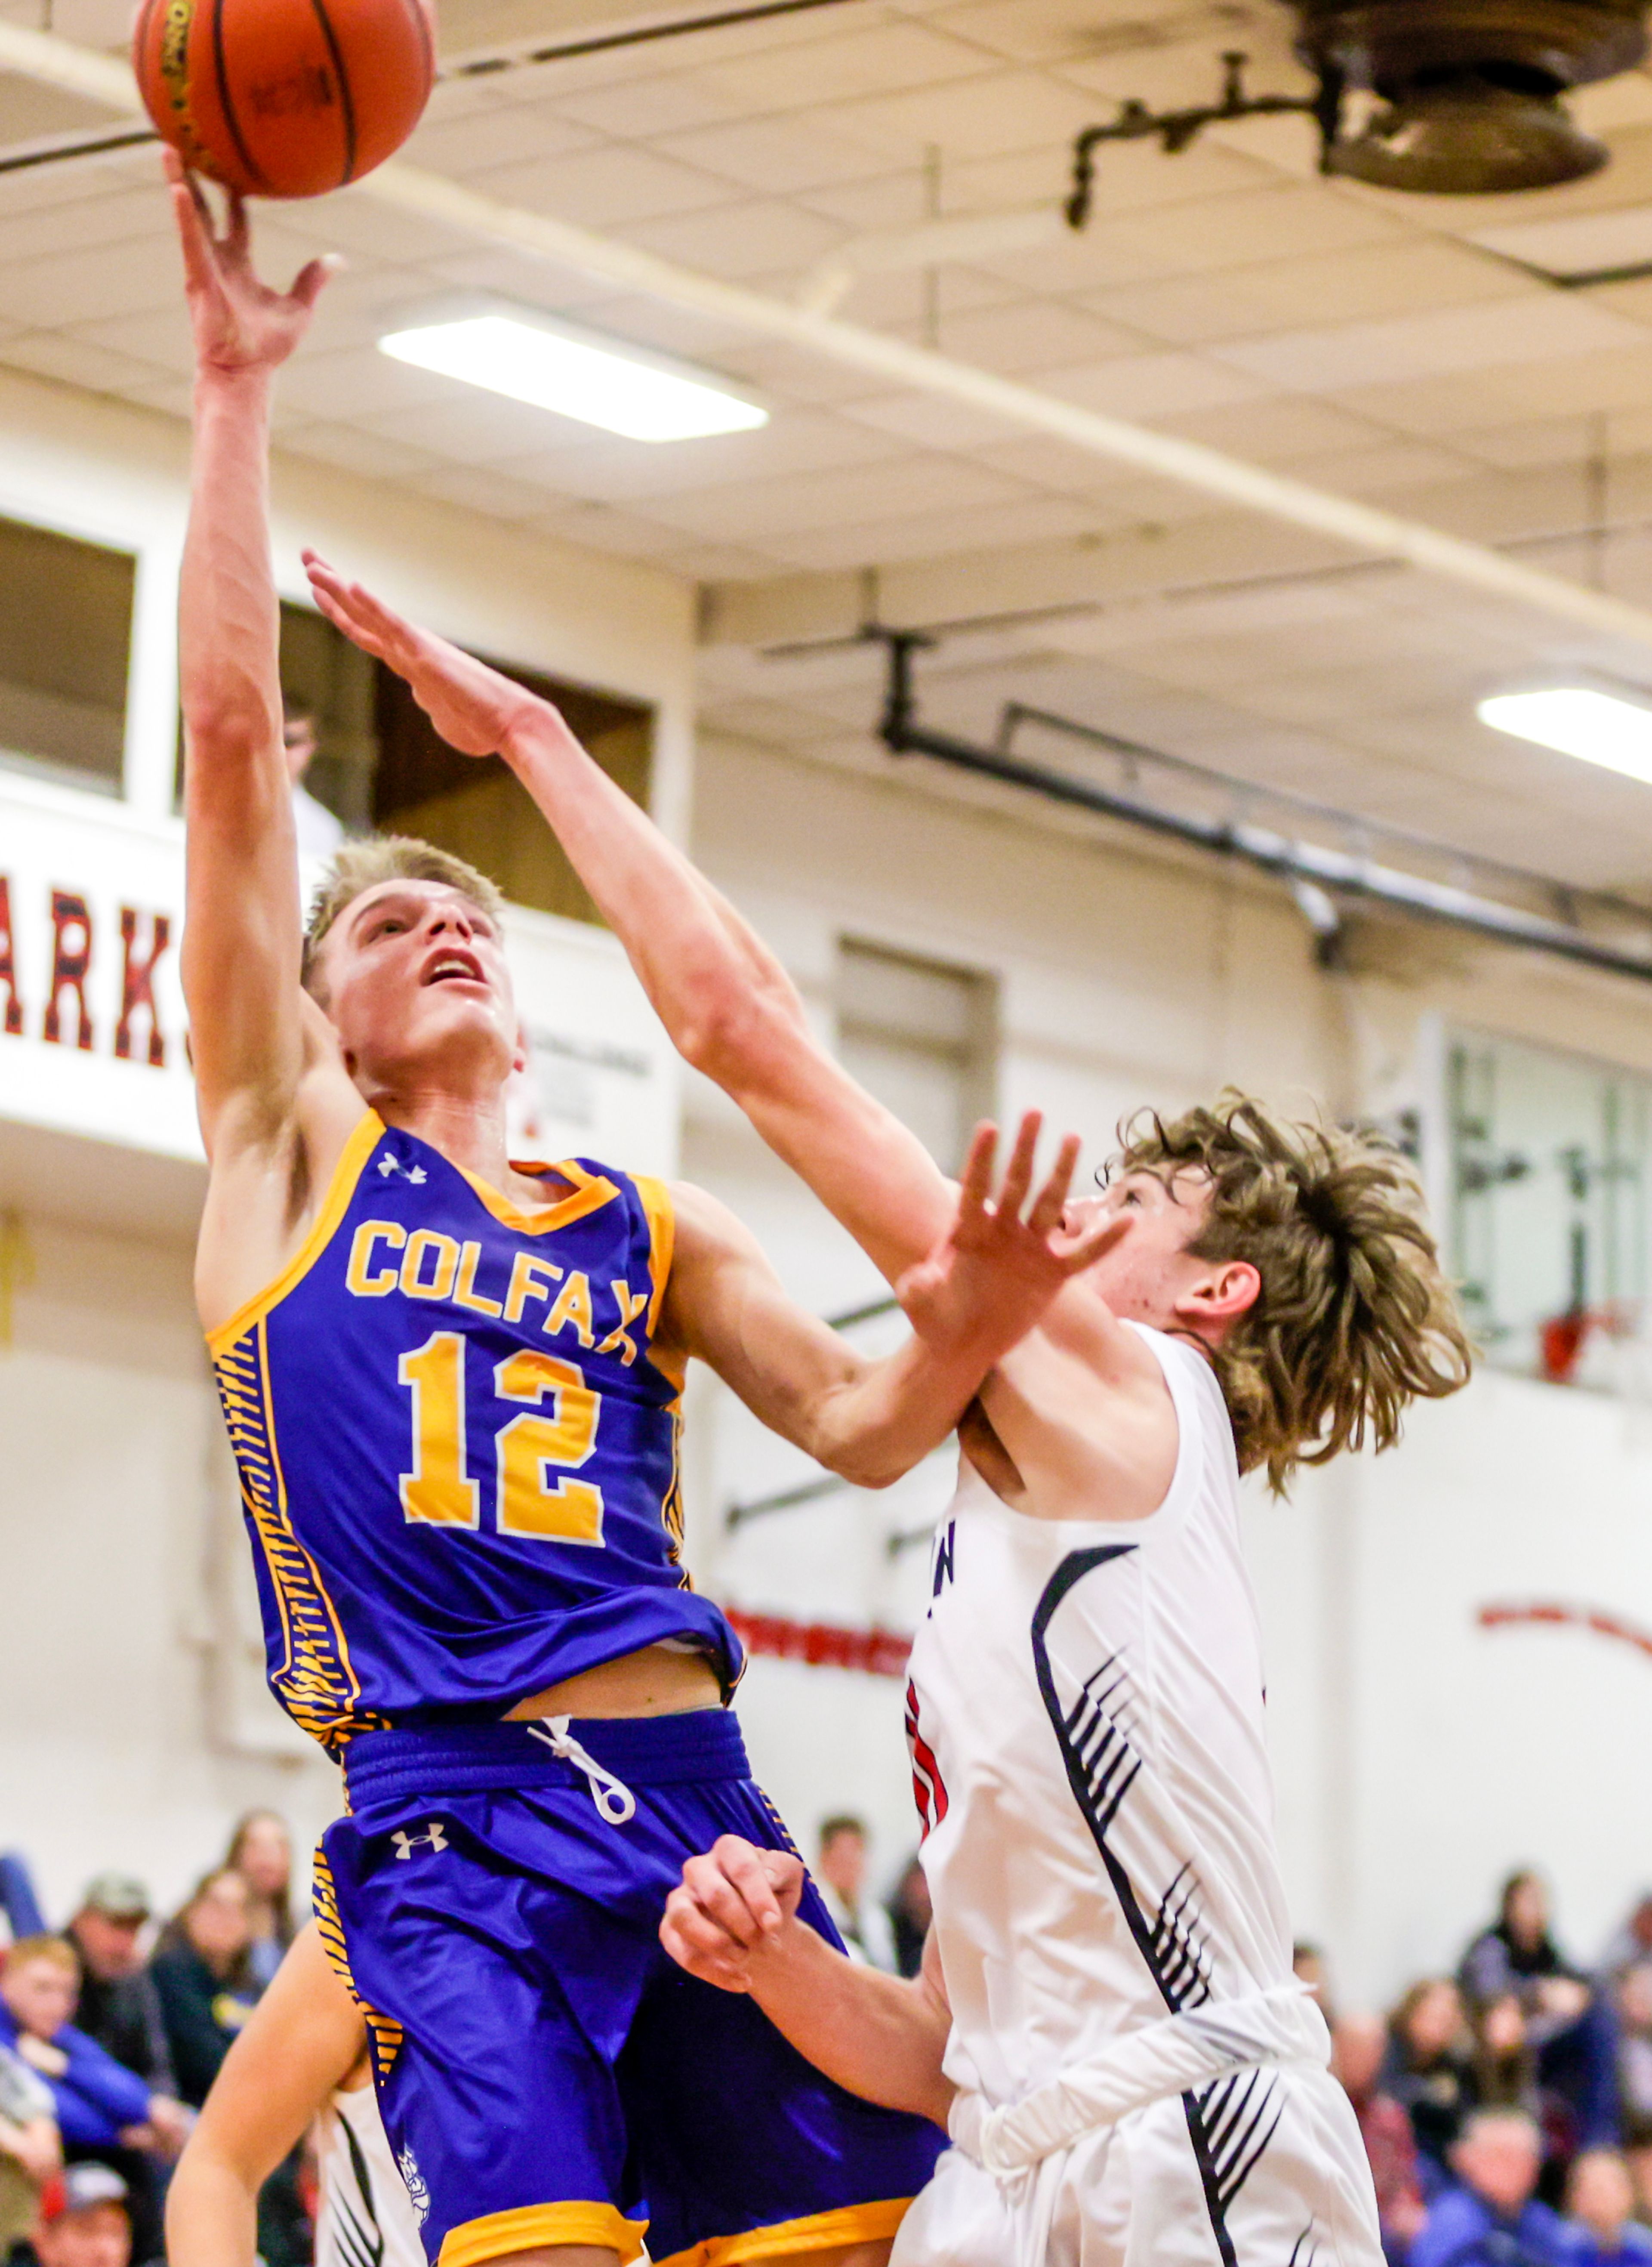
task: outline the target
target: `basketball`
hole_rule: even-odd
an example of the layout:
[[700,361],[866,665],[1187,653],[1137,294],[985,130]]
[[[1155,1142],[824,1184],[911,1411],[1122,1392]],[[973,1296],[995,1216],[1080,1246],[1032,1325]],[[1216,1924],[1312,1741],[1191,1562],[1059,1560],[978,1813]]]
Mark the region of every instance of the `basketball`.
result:
[[433,23],[422,0],[142,0],[134,33],[133,65],[150,118],[190,168],[244,194],[298,199],[325,194],[368,174],[404,143],[422,114],[434,79]]

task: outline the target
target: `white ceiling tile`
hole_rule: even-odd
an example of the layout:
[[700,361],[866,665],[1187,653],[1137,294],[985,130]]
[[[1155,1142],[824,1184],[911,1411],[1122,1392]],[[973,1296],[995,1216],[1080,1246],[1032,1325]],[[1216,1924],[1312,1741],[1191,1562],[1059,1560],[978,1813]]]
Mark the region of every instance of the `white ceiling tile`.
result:
[[1316,455],[1292,466],[1297,476],[1337,495],[1399,499],[1410,490],[1471,476],[1479,469],[1473,461],[1454,453],[1458,439],[1454,435],[1451,450],[1419,442],[1393,442]]
[[602,146],[603,136],[544,101],[530,104],[501,99],[465,115],[444,118],[435,104],[408,143],[405,154],[408,161],[440,172],[461,173],[519,162],[533,162]]
[[403,484],[433,499],[505,522],[525,520],[544,510],[547,498],[542,491],[514,476],[508,477],[486,468],[450,464],[406,477]]
[[841,234],[831,224],[792,204],[775,200],[724,203],[711,210],[697,210],[635,224],[625,233],[634,241],[663,256],[723,277],[743,278],[808,267],[830,249]]
[[1639,326],[1578,298],[1535,290],[1488,304],[1445,309],[1327,329],[1305,330],[1210,348],[1217,359],[1280,387],[1294,391],[1319,392],[1494,369],[1498,366],[1594,353],[1640,343]]
[[933,456],[766,481],[724,483],[717,488],[661,496],[654,503],[658,517],[697,534],[739,541],[800,528],[846,527],[855,521],[1022,502],[1027,491],[1020,484],[968,460]]
[[31,332],[5,338],[0,344],[0,362],[57,381],[96,392],[120,393],[156,383],[161,374],[152,363],[65,334]]
[[1166,417],[1246,400],[1267,392],[1265,385],[1241,370],[1227,369],[1208,358],[1188,354],[1163,353],[1115,357],[1086,366],[1042,371],[1037,381],[1042,389],[1079,406],[1127,419]]
[[835,128],[874,149],[920,156],[928,146],[940,149],[945,158],[982,158],[1025,150],[1057,151],[1090,121],[1093,106],[1083,92],[1034,71],[994,70],[899,92],[871,96],[837,106],[832,114]]
[[777,532],[769,538],[769,547],[781,559],[799,569],[831,572],[864,564],[891,565],[910,559],[930,559],[984,547],[1060,541],[1088,532],[1089,517],[1082,508],[1058,498],[1046,497],[993,507],[925,512],[909,517],[889,517],[844,527],[822,525],[795,532]]
[[398,481],[433,468],[438,461],[430,452],[397,443],[356,426],[320,421],[295,425],[282,437],[282,451],[335,466],[361,478],[383,481]]
[[645,149],[610,143],[577,154],[509,163],[470,175],[472,185],[488,194],[589,227],[612,227],[656,216],[683,214],[729,199],[731,185],[711,174],[680,164]]
[[1290,463],[1312,456],[1365,448],[1387,437],[1368,422],[1313,397],[1276,396],[1181,413],[1160,421],[1177,434],[1255,463]]
[[793,108],[816,103],[833,106],[902,89],[941,86],[985,70],[988,61],[977,50],[913,22],[887,21],[822,35],[817,24],[813,37],[799,40],[783,52],[777,48],[737,56],[725,46],[698,63],[697,75],[732,102],[757,110]]
[[916,393],[899,393],[847,405],[841,414],[844,418],[870,426],[917,445],[952,451],[969,451],[1001,440],[1020,429],[963,403]]
[[1023,299],[949,318],[943,343],[948,355],[1000,371],[1011,372],[1085,363],[1139,351],[1143,342],[1138,334],[1053,299]]
[[12,320],[44,327],[136,312],[174,299],[180,294],[181,271],[176,245],[155,237],[129,243],[91,246],[49,259],[6,263],[0,270],[0,303]]
[[743,106],[695,74],[677,70],[658,77],[588,87],[567,87],[559,79],[551,97],[558,115],[618,142],[645,143],[657,137],[725,122],[742,114]]
[[668,156],[773,198],[879,177],[884,162],[861,143],[836,135],[815,118],[805,127],[795,117],[781,116],[727,122],[668,137],[658,145]]

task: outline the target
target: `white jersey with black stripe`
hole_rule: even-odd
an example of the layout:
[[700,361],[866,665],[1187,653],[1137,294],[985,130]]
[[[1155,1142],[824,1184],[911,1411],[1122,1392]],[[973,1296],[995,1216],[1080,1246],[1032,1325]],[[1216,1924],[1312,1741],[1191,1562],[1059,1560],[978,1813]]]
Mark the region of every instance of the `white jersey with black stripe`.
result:
[[374,2088],[370,2082],[355,2089],[336,2089],[321,2116],[318,2142],[319,2195],[314,2251],[315,2267],[427,2267],[415,2216],[380,2117]]
[[[947,2074],[989,2109],[1014,2104],[1166,2017],[1233,2007],[1291,1988],[1290,1931],[1276,1851],[1259,1614],[1242,1557],[1232,1428],[1210,1364],[1188,1345],[1143,1327],[1173,1397],[1180,1434],[1175,1472],[1160,1508],[1137,1522],[1049,1521],[1009,1509],[968,1464],[933,1546],[931,1603],[911,1653],[908,1727],[939,1953],[953,2015]],[[1322,2070],[1265,2069],[1170,2100],[1139,2129],[1172,2136],[1153,2183],[1161,2199],[1180,2190],[1163,2166],[1184,2164],[1192,2257],[1234,2261],[1240,2194],[1252,2181],[1252,2213],[1278,2178],[1253,2178],[1265,2151],[1291,2149],[1298,2168],[1256,2227],[1276,2266],[1312,2256],[1333,2224],[1342,2260],[1377,2256],[1369,2180],[1351,2112]],[[980,2180],[954,2154],[896,2254],[903,2260],[989,2260],[1011,2240],[990,2214],[955,2241],[935,2232]],[[1122,2140],[1107,2153],[1099,2136],[1072,2208],[1090,2239],[1070,2256],[1110,2261],[1124,2253],[1096,2233],[1094,2197],[1137,2187]],[[1322,2207],[1316,2161],[1330,2185]]]

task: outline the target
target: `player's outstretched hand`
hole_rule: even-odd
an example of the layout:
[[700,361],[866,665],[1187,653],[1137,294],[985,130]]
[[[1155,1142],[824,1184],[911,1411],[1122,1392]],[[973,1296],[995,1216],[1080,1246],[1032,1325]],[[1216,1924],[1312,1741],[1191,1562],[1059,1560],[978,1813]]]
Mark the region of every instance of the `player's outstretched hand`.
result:
[[186,294],[198,369],[230,372],[274,369],[291,355],[307,331],[317,299],[329,275],[341,262],[335,254],[311,260],[286,293],[278,292],[261,282],[252,266],[250,227],[245,202],[238,192],[227,192],[227,224],[220,235],[201,184],[185,166],[175,150],[162,153],[184,258]]
[[347,581],[316,553],[307,549],[302,555],[318,608],[353,643],[385,664],[405,679],[442,737],[460,752],[480,757],[499,752],[514,723],[532,708],[556,713],[523,687],[451,643],[404,620],[359,583]]
[[895,1285],[897,1297],[918,1336],[938,1353],[969,1352],[990,1366],[1036,1325],[1066,1282],[1093,1265],[1125,1232],[1128,1223],[1115,1220],[1070,1228],[1064,1222],[1066,1202],[1080,1147],[1076,1136],[1064,1139],[1055,1166],[1034,1194],[1031,1194],[1041,1114],[1024,1115],[1001,1185],[993,1194],[998,1132],[987,1121],[976,1127],[961,1178],[957,1210],[948,1231],[929,1256],[902,1276]]
[[677,1963],[695,1977],[735,1992],[749,1992],[751,1956],[776,1937],[796,1914],[806,1874],[800,1860],[787,1852],[758,1847],[737,1836],[721,1836],[710,1852],[685,1862],[682,1884],[669,1895],[659,1933],[663,1946]]

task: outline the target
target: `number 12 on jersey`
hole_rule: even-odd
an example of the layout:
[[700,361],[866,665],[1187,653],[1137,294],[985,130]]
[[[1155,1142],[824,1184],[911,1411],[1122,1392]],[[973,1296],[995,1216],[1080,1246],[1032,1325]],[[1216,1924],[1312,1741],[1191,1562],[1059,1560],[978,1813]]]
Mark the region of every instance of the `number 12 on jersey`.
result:
[[[527,1405],[496,1434],[495,1525],[501,1536],[602,1546],[603,1505],[600,1488],[582,1479],[551,1477],[552,1468],[565,1476],[587,1463],[595,1446],[601,1402],[574,1363],[530,1348],[515,1353],[496,1364],[493,1391],[501,1399]],[[400,1499],[406,1521],[476,1530],[480,1528],[480,1483],[471,1476],[464,1390],[465,1341],[457,1332],[437,1331],[420,1347],[399,1357],[398,1379],[412,1395],[412,1470],[400,1475]]]

